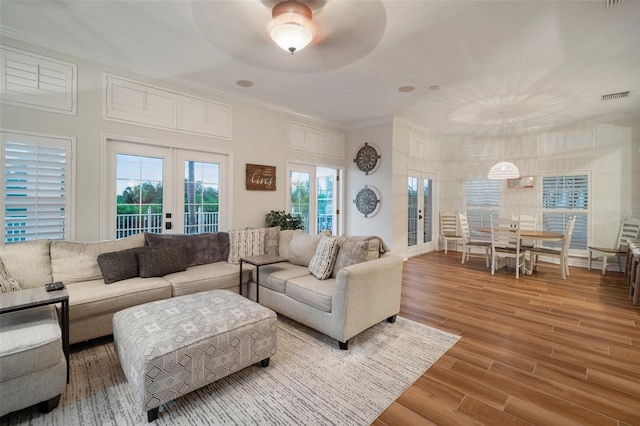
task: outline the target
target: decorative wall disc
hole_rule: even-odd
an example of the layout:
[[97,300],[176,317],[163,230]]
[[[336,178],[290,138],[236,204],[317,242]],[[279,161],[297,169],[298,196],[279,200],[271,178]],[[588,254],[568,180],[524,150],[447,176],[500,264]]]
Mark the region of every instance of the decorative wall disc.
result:
[[380,195],[378,191],[375,187],[364,185],[364,187],[357,193],[355,198],[353,201],[358,211],[366,218],[374,216],[379,210],[381,204]]
[[358,169],[362,171],[367,175],[374,173],[380,165],[381,156],[378,149],[374,146],[368,143],[364,143],[357,152],[356,156],[353,161]]

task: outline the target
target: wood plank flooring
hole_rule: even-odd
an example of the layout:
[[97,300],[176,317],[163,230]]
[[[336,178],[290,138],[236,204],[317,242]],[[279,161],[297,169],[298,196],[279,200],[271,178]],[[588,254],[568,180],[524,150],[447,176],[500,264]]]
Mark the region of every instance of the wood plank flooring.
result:
[[489,425],[640,425],[640,310],[630,302],[623,274],[612,272],[603,277],[598,270],[573,267],[567,280],[562,280],[558,266],[543,263],[535,274],[516,279],[513,269],[497,271],[494,277],[485,266],[483,257],[472,257],[470,264],[460,265],[461,253],[436,252],[411,258],[404,265],[402,304],[400,315],[418,322],[459,335],[461,339],[378,418],[374,424],[378,426],[435,424],[446,425],[484,424]]

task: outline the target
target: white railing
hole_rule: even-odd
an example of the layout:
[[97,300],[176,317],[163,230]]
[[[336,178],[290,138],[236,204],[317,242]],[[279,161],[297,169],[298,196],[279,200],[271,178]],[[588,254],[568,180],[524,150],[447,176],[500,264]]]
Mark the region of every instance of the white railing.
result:
[[[116,214],[116,238],[122,238],[142,232],[161,233],[163,229],[162,213],[152,213],[150,207],[145,214]],[[184,233],[193,233],[218,232],[218,225],[219,213],[215,212],[204,212],[198,207],[198,211],[195,215],[195,223],[189,224],[189,213],[185,213],[184,218],[184,222],[185,226]]]

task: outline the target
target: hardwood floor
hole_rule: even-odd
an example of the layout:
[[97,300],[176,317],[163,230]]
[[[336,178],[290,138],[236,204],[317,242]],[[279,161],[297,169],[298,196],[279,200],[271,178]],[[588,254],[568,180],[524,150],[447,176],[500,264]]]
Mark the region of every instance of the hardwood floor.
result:
[[494,277],[485,266],[483,257],[472,256],[470,264],[460,265],[461,252],[435,252],[409,259],[404,266],[402,305],[400,315],[418,322],[459,335],[461,339],[379,417],[373,425],[408,425],[431,424],[454,425],[478,424],[495,425],[640,425],[640,309],[633,306],[622,274],[609,271],[605,277],[596,270],[572,267],[567,281],[561,279],[558,265],[541,264],[538,272],[516,280],[512,269],[498,271]]

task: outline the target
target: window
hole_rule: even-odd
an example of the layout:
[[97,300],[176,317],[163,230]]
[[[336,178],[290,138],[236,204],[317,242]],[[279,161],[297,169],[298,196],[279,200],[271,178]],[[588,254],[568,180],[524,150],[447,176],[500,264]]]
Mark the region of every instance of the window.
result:
[[[556,176],[543,176],[542,183],[542,229],[564,233],[570,216],[575,216],[576,220],[570,246],[571,250],[587,250],[588,238],[589,194],[589,177],[585,174],[580,175]],[[544,247],[561,248],[561,242],[544,242]]]
[[8,243],[41,239],[71,239],[71,177],[72,139],[57,138],[6,132],[2,132],[2,150],[4,154],[2,165],[4,210],[2,209],[2,221],[4,242]]
[[472,229],[480,227],[491,227],[491,216],[499,217],[500,213],[500,181],[483,178],[470,178],[466,180],[466,212],[469,228]]

